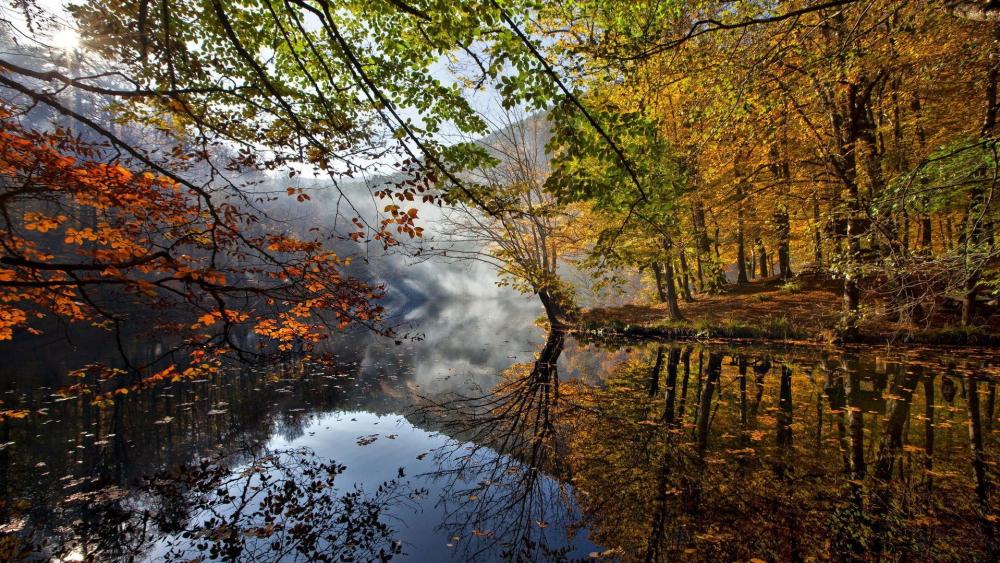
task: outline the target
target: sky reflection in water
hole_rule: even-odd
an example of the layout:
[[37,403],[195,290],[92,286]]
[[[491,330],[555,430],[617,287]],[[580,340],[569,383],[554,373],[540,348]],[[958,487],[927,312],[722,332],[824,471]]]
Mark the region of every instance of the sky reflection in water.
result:
[[[36,348],[20,354],[25,362],[0,368],[8,399],[47,413],[4,426],[0,453],[5,533],[51,542],[41,548],[56,556],[78,555],[100,560],[208,556],[246,560],[310,560],[305,544],[320,553],[351,553],[361,560],[391,555],[414,561],[588,559],[594,554],[621,560],[734,559],[901,553],[920,558],[953,559],[987,557],[993,537],[991,506],[980,508],[976,468],[968,440],[974,396],[984,443],[984,475],[991,478],[996,442],[996,355],[988,351],[850,351],[699,343],[626,345],[549,339],[531,323],[539,312],[532,301],[514,298],[430,303],[408,311],[425,339],[401,344],[360,333],[331,342],[332,363],[295,363],[246,370],[211,382],[188,382],[121,400],[118,406],[102,410],[23,392],[19,385],[66,355]],[[234,501],[223,496],[247,486],[259,493],[234,519]],[[296,488],[264,486],[263,475],[294,482]],[[285,512],[267,513],[265,498],[275,499]],[[328,473],[335,485],[309,489]],[[337,534],[331,539],[313,538],[306,531]],[[93,346],[67,352],[93,356]],[[206,470],[193,462],[213,459]]]

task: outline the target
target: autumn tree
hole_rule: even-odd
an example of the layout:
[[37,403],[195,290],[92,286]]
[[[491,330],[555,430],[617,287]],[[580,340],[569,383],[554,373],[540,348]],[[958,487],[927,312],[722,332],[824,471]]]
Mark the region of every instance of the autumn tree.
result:
[[[548,103],[555,90],[537,48],[523,32],[527,3],[352,2],[335,6],[323,1],[251,2],[169,0],[155,6],[144,0],[91,0],[68,8],[82,41],[75,56],[64,56],[48,37],[61,25],[49,7],[32,1],[12,4],[0,20],[12,48],[0,61],[5,137],[2,336],[33,328],[31,320],[41,313],[118,330],[130,320],[124,305],[165,311],[169,322],[156,324],[177,337],[179,347],[196,350],[191,369],[197,370],[214,347],[255,354],[233,336],[245,330],[277,341],[282,351],[316,341],[351,320],[371,325],[379,316],[379,289],[349,278],[344,272],[349,258],[333,252],[331,241],[375,241],[387,247],[422,234],[409,201],[439,202],[451,190],[486,210],[460,173],[486,158],[486,150],[474,143],[446,143],[442,130],[481,136],[488,128],[464,94],[486,86],[495,87],[507,105]],[[275,197],[288,197],[308,206],[311,195],[299,188],[263,188],[264,181],[310,173],[327,178],[327,187],[341,196],[330,224],[307,226],[307,236],[296,236],[268,211]],[[377,217],[367,217],[341,188],[343,182],[372,171],[388,178],[374,193],[386,203]],[[448,62],[475,70],[443,76],[431,68]],[[165,379],[185,370],[181,366],[154,374]],[[149,375],[147,366],[130,366],[136,374]]]
[[[218,353],[232,349],[249,358],[270,351],[300,348],[325,338],[329,329],[359,321],[375,328],[381,309],[374,302],[382,290],[344,275],[345,260],[330,250],[319,235],[303,239],[272,228],[254,227],[262,216],[219,192],[189,190],[169,177],[131,168],[128,161],[109,157],[107,147],[86,142],[66,130],[40,131],[25,129],[11,110],[5,110],[0,121],[0,213],[2,217],[0,279],[4,297],[0,317],[0,339],[10,340],[17,330],[38,333],[47,318],[90,324],[111,331],[130,374],[103,368],[99,377],[118,384],[147,385],[157,380],[208,374],[218,368]],[[172,346],[147,365],[133,365],[124,350],[123,329],[140,323],[154,334],[170,335]],[[190,361],[151,373],[151,368],[164,368],[160,363],[182,349],[192,353]],[[264,339],[249,347],[241,336],[251,332]],[[143,310],[160,311],[152,325]]]
[[[642,108],[617,102],[612,91],[593,91],[586,99],[596,115],[616,133],[616,145],[610,145],[570,108],[559,108],[551,115],[556,134],[551,145],[555,169],[546,187],[563,201],[590,201],[596,213],[605,215],[604,229],[598,233],[589,264],[599,274],[625,267],[647,267],[653,272],[673,320],[683,319],[678,303],[680,294],[688,295],[686,266],[682,276],[678,276],[674,264],[678,257],[685,266],[678,221],[681,197],[687,186],[681,162],[673,148],[657,129],[657,124],[645,115]],[[629,167],[621,165],[622,159],[615,148],[620,146]]]
[[443,227],[449,239],[460,244],[428,252],[454,258],[479,260],[496,267],[505,283],[522,292],[537,295],[544,308],[551,328],[564,328],[575,316],[577,308],[574,289],[560,273],[560,266],[580,252],[588,232],[584,226],[586,212],[580,206],[564,205],[543,188],[550,174],[545,147],[550,136],[548,123],[543,115],[526,116],[517,111],[503,112],[496,124],[496,131],[479,142],[488,150],[491,158],[463,175],[466,191],[453,192],[455,206],[444,211]]
[[[784,277],[810,263],[809,271],[827,273],[843,285],[843,336],[853,337],[864,320],[878,318],[925,322],[935,311],[963,301],[961,323],[985,322],[986,315],[974,315],[982,288],[995,286],[995,204],[980,197],[992,189],[992,122],[992,7],[973,3],[919,3],[836,1],[798,1],[774,5],[740,1],[723,6],[689,2],[656,3],[596,2],[582,0],[558,4],[545,12],[559,52],[572,64],[578,83],[595,92],[617,90],[619,99],[646,102],[645,113],[674,146],[683,149],[692,222],[682,230],[691,234],[700,259],[714,250],[720,265],[731,266],[737,282],[749,281],[754,272]],[[649,91],[657,91],[668,103],[650,104]]]

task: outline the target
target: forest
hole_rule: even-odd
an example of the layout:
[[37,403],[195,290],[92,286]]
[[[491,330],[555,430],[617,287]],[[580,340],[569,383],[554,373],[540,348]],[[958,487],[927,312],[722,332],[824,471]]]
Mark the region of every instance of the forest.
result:
[[16,561],[717,560],[995,560],[1000,554],[994,489],[1000,431],[995,406],[1000,334],[1000,1],[982,0],[0,0],[0,559]]

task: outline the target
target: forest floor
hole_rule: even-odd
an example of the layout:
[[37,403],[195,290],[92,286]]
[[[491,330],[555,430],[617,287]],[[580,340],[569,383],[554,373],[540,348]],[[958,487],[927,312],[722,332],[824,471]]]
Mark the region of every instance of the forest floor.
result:
[[[704,334],[716,337],[836,342],[843,303],[840,283],[828,280],[796,278],[794,282],[787,284],[776,277],[751,282],[743,286],[730,286],[723,292],[712,294],[697,294],[693,302],[679,303],[684,321],[670,321],[666,303],[589,309],[582,312],[577,328],[584,331],[602,330],[638,336],[669,337],[688,337]],[[947,311],[941,311],[924,327],[889,322],[875,314],[860,324],[859,341],[869,343],[904,342],[931,344],[957,344],[968,345],[1000,343],[1000,319],[994,314],[985,327],[970,329],[957,328],[957,317]]]

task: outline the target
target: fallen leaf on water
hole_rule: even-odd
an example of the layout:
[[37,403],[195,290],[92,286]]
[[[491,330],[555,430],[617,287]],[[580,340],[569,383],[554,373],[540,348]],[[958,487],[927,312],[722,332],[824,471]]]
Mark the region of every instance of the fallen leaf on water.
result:
[[365,436],[359,436],[356,441],[357,445],[361,446],[365,446],[369,445],[374,442],[378,439],[379,434],[373,434]]

